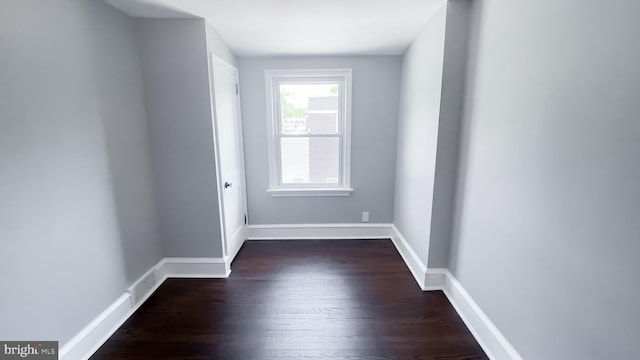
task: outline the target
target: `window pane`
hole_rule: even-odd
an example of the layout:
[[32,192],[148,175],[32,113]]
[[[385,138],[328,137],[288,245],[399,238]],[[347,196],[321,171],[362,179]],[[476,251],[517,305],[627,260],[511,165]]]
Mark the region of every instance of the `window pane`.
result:
[[293,83],[282,83],[279,85],[280,97],[281,121],[281,133],[286,134],[336,134],[338,131],[338,125],[339,95],[340,87],[338,83],[307,84]]
[[281,171],[282,183],[287,184],[303,183],[324,184],[339,184],[340,152],[339,137],[315,137],[311,138],[305,137],[286,138],[281,138]]

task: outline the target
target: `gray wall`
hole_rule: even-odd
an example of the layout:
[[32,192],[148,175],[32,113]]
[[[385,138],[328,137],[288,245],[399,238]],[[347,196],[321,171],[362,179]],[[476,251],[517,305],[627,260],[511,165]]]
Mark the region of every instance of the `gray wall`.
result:
[[205,21],[200,19],[138,19],[137,24],[143,69],[144,85],[155,174],[159,224],[165,257],[222,257],[222,249],[216,177],[208,67],[207,40]]
[[634,0],[622,0],[613,2],[577,1],[480,0],[476,2],[468,83],[459,201],[458,228],[452,252],[452,272],[525,359],[563,360],[570,359],[597,360],[638,358],[640,325],[638,276],[640,272],[640,120],[640,40],[640,3]]
[[213,53],[227,62],[237,67],[237,60],[234,54],[226,44],[217,31],[208,21],[205,21],[206,40],[208,51]]
[[[371,223],[388,223],[392,221],[397,118],[401,61],[399,56],[357,57],[299,57],[277,58],[243,58],[239,60],[241,87],[249,220],[249,224],[330,223],[361,223],[361,212],[369,210]],[[287,69],[290,68],[353,68],[352,131],[352,187],[356,190],[348,197],[273,197],[268,194],[269,176],[267,150],[267,129],[264,69]]]
[[0,300],[0,338],[4,340],[49,339],[65,343],[115,300],[136,279],[160,259],[160,248],[157,240],[146,119],[139,56],[135,41],[135,30],[131,19],[100,1],[70,0],[51,2],[31,0],[5,0],[0,3],[0,178],[0,282],[2,289]]
[[440,117],[439,121],[433,199],[433,207],[431,219],[430,240],[428,255],[428,268],[447,268],[450,255],[450,246],[452,233],[459,152],[459,138],[464,99],[464,92],[470,16],[473,0],[451,0],[447,3],[444,57],[442,80],[442,90],[440,104]]
[[394,223],[423,262],[427,265],[431,224],[440,110],[446,15],[446,7],[442,6],[430,19],[418,37],[403,56],[402,81],[398,129],[394,213]]

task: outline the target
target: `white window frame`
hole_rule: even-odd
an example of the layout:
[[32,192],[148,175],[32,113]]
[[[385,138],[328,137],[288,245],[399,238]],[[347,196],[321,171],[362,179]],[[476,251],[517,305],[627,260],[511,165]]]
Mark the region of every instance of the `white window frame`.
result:
[[[267,117],[269,172],[270,181],[268,192],[273,196],[349,196],[353,190],[351,186],[351,135],[352,69],[287,69],[285,70],[265,70],[265,85]],[[280,149],[280,139],[282,135],[280,131],[280,101],[279,84],[284,83],[301,83],[322,82],[339,82],[341,96],[339,100],[340,107],[338,125],[338,137],[340,141],[340,175],[338,184],[285,184],[281,182]],[[313,135],[307,134],[302,137],[313,137]],[[326,135],[317,135],[321,137]]]

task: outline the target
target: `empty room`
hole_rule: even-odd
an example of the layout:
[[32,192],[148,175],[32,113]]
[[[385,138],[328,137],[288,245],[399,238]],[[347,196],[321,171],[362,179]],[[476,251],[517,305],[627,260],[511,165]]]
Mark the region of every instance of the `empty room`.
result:
[[163,359],[312,360],[624,360],[640,358],[640,20],[640,1],[505,0],[0,0],[0,359],[121,360]]

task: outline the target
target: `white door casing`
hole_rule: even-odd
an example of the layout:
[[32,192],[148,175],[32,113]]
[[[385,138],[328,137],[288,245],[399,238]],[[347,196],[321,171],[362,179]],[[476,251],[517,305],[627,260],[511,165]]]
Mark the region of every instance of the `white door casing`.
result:
[[216,158],[216,166],[221,218],[221,226],[223,249],[224,256],[228,256],[230,262],[234,258],[246,238],[246,196],[243,145],[239,90],[239,74],[236,68],[211,53],[209,57],[212,95],[214,139]]

